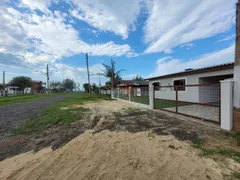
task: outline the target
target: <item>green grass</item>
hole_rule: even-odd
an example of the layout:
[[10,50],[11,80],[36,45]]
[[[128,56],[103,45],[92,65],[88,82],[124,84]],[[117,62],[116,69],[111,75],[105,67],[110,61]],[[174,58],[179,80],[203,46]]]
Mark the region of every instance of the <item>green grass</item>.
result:
[[131,99],[131,101],[143,104],[145,104],[149,105],[149,97],[147,96],[132,96]]
[[[176,107],[176,101],[164,100],[155,99],[154,102],[154,107],[158,109],[168,108],[172,107]],[[180,106],[189,105],[189,104],[184,102],[184,103],[182,102],[178,102],[178,106]]]
[[194,141],[193,147],[200,149],[202,151],[202,155],[206,157],[214,157],[215,155],[219,155],[227,157],[232,159],[236,161],[236,162],[240,162],[240,152],[236,151],[232,149],[213,148],[210,148],[204,147],[204,143],[202,142],[197,142],[195,143]]
[[15,104],[23,102],[31,101],[43,98],[47,98],[48,97],[62,95],[67,93],[52,93],[50,94],[40,94],[30,95],[14,96],[0,97],[0,106],[4,106],[8,105]]
[[236,142],[239,147],[240,145],[240,132],[235,132],[229,131],[221,130],[221,133],[226,136],[231,138]]
[[240,172],[233,172],[232,174],[232,178],[233,177],[237,179],[240,179]]
[[119,94],[119,99],[128,100],[129,100],[129,95],[127,94]]
[[161,100],[155,99],[154,103],[154,107],[157,108],[161,108],[159,109],[171,107],[176,107],[176,102],[175,101],[171,101]]
[[85,112],[89,111],[89,109],[81,107],[77,108],[73,108],[72,105],[75,104],[82,104],[85,102],[89,101],[110,100],[110,96],[91,95],[89,94],[82,93],[78,95],[80,96],[71,97],[67,97],[66,99],[59,103],[53,106],[45,108],[41,112],[38,116],[31,119],[27,120],[17,128],[13,131],[15,135],[23,134],[27,135],[41,132],[49,127],[53,126],[54,125],[71,124],[72,122],[77,121],[82,119]]

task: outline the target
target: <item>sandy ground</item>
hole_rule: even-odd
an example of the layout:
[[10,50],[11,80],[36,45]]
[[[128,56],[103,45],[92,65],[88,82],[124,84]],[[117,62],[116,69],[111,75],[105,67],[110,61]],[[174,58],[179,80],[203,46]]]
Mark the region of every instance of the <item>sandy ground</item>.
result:
[[0,175],[1,179],[29,179],[33,180],[38,179],[54,179],[58,180],[62,179],[104,179],[108,180],[121,179],[138,180],[153,179],[172,180],[181,179],[214,179],[219,180],[223,179],[222,172],[224,171],[214,160],[205,158],[198,156],[196,150],[189,146],[187,143],[178,141],[173,136],[157,136],[147,132],[136,133],[118,132],[103,131],[93,135],[91,131],[87,131],[64,146],[56,151],[52,152],[49,148],[42,150],[35,154],[31,153],[22,154],[0,162]]
[[75,107],[82,107],[91,109],[91,111],[93,114],[108,115],[113,112],[118,112],[122,110],[122,109],[133,108],[137,108],[130,104],[124,102],[113,100],[109,101],[103,100],[104,101],[97,102],[85,103],[84,105],[80,105],[76,104],[72,106]]
[[[37,179],[42,180],[54,179],[59,180],[71,179],[84,180],[147,180],[183,180],[217,180],[228,179],[232,172],[240,169],[240,165],[229,159],[225,159],[222,161],[216,161],[211,158],[200,157],[201,151],[192,147],[188,141],[194,140],[198,140],[200,133],[200,138],[211,135],[214,141],[219,135],[216,128],[196,123],[177,119],[169,116],[144,109],[140,109],[136,112],[128,109],[134,106],[123,102],[111,101],[102,101],[100,102],[93,102],[82,105],[73,104],[73,107],[83,107],[91,109],[89,118],[75,123],[71,126],[78,129],[84,127],[87,131],[53,152],[51,147],[43,149],[37,152],[30,152],[22,154],[0,161],[0,179],[33,180]],[[217,138],[216,145],[219,144],[224,138]],[[232,143],[230,140],[226,142]]]

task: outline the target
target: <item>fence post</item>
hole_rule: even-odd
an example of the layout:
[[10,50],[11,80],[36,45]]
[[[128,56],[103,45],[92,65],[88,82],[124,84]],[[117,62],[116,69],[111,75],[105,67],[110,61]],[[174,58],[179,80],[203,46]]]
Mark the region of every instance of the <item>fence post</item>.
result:
[[111,99],[114,99],[114,89],[111,89]]
[[221,119],[221,128],[227,130],[232,130],[232,126],[233,126],[232,122],[233,104],[233,80],[224,80],[222,81],[221,82]]
[[117,91],[117,97],[119,100],[119,96],[120,92],[119,93],[120,89],[118,86]]
[[149,103],[150,109],[154,109],[154,87],[151,83],[149,86]]
[[129,96],[129,101],[131,101],[131,91],[132,87],[130,86],[128,90]]
[[176,113],[178,113],[178,87],[173,87],[177,89],[175,90],[176,92]]

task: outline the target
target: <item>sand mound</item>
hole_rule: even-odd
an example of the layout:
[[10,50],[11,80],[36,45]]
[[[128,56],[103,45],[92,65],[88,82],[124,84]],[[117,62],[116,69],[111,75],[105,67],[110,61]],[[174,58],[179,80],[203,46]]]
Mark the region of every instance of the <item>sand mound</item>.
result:
[[196,179],[200,180],[209,178],[218,180],[223,179],[220,167],[212,159],[208,159],[198,156],[196,150],[190,147],[187,143],[178,141],[173,136],[160,136],[154,135],[148,132],[135,133],[103,131],[93,135],[91,131],[87,131],[63,147],[53,152],[48,148],[34,154],[30,153],[23,154],[0,162],[0,179],[52,179],[60,180],[65,179],[74,179],[83,180],[94,179],[113,180],[117,179],[142,180],[150,179],[159,180],[157,179],[166,180],[187,179],[191,180]]

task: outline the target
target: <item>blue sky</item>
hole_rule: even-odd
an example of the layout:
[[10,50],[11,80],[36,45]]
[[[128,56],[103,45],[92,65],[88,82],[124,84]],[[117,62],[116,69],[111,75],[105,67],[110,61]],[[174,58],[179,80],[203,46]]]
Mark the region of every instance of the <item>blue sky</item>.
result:
[[[41,80],[46,81],[45,72],[46,63],[50,65],[50,80],[61,80],[65,78],[71,78],[83,85],[87,80],[85,53],[89,53],[90,74],[101,72],[102,63],[109,64],[111,58],[115,60],[118,69],[126,69],[122,74],[123,79],[131,79],[137,75],[149,77],[182,71],[187,68],[197,68],[230,62],[234,62],[235,34],[235,6],[236,0],[182,0],[181,4],[176,0],[79,0],[2,0],[0,4],[0,30],[0,71],[6,71],[7,82],[14,76],[22,75],[28,76],[35,80]],[[92,76],[92,82],[98,82],[98,77]],[[107,79],[102,78],[102,83]]]

